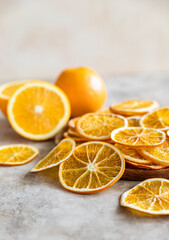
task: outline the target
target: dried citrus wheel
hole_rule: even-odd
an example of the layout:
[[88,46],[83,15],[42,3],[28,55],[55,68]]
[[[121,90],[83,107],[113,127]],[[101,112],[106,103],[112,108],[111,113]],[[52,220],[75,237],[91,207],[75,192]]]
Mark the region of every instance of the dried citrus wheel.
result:
[[166,133],[166,134],[169,139],[169,129]]
[[54,148],[52,150],[47,156],[40,161],[38,163],[31,171],[32,172],[37,172],[41,171],[54,167],[58,165],[64,161],[71,156],[75,148],[75,142],[71,139],[64,139]]
[[97,111],[97,113],[112,113],[112,110],[111,112],[109,108],[107,109],[102,109]]
[[138,150],[141,155],[150,159],[151,159],[151,161],[157,164],[163,165],[165,166],[169,166],[169,139],[167,138],[164,142],[164,143],[159,146],[150,148],[143,148]]
[[136,116],[131,116],[133,117],[127,117],[128,125],[128,127],[139,127],[140,125],[140,117]]
[[114,104],[110,106],[110,110],[115,113],[127,115],[143,115],[148,112],[159,107],[159,103],[155,101],[151,100],[129,100],[118,104]]
[[70,135],[74,136],[79,137],[79,135],[76,131],[71,129],[70,127],[67,131],[69,135]]
[[72,129],[73,130],[75,130],[76,123],[79,118],[80,117],[78,117],[70,119],[68,123],[68,127]]
[[125,162],[123,157],[120,151],[116,148],[110,144],[102,142],[96,142],[90,142],[84,143],[75,148],[75,150],[71,157],[62,163],[59,168],[59,178],[61,183],[64,188],[73,192],[80,193],[93,193],[102,191],[108,188],[114,184],[122,175],[124,171],[125,167]]
[[164,107],[160,108],[147,114],[141,118],[140,122],[141,126],[146,127],[157,129],[164,130],[168,130],[169,128],[169,107]]
[[127,207],[136,210],[150,214],[159,215],[168,215],[169,213],[169,180],[168,180],[161,178],[155,178],[153,179],[148,179],[135,186],[135,187],[126,192],[122,194],[120,202],[121,206]]
[[63,136],[66,138],[70,138],[74,140],[76,142],[82,142],[86,141],[86,139],[76,136],[74,136],[67,133],[69,132],[64,132]]
[[32,146],[23,144],[16,144],[12,145],[8,145],[2,146],[0,148],[0,165],[7,165],[11,166],[18,165],[22,165],[27,163],[31,161],[39,154],[39,150],[36,148]]
[[124,158],[125,158],[126,162],[132,162],[140,164],[150,164],[151,162],[152,161],[148,160],[137,152],[137,150],[130,147],[125,146],[120,144],[115,144],[114,146],[118,148],[123,154]]
[[1,85],[0,88],[0,108],[4,115],[7,116],[7,108],[8,102],[13,93],[21,86],[25,84],[25,83],[29,81],[29,80],[27,81],[17,81]]
[[96,140],[105,140],[110,139],[111,131],[117,128],[123,127],[125,126],[126,127],[128,123],[126,119],[123,117],[115,114],[103,113],[91,113],[89,114],[84,115],[77,121],[76,125],[76,129],[80,136],[81,136],[87,139]]
[[165,133],[159,130],[155,129],[138,127],[131,127],[127,128],[121,128],[114,130],[111,134],[111,139],[115,142],[119,143],[123,145],[129,146],[134,148],[141,147],[148,147],[155,146],[159,145],[163,143],[165,139]]
[[149,164],[144,164],[138,163],[131,161],[127,160],[126,162],[133,167],[137,168],[141,169],[139,168],[148,169],[157,170],[162,169],[167,167],[165,166],[159,165],[152,162]]
[[69,101],[66,95],[57,87],[55,85],[44,82],[37,81],[37,82],[28,83],[16,90],[12,96],[9,101],[8,108],[8,118],[10,123],[16,132],[25,137],[34,140],[43,140],[51,138],[66,124],[70,116],[70,106]]

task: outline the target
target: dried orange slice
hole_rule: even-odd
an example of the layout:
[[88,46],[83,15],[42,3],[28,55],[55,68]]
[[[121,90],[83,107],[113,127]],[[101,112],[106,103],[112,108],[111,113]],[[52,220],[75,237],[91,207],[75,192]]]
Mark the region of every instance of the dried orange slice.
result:
[[73,192],[86,194],[99,192],[104,190],[108,188],[114,184],[122,175],[124,171],[125,167],[125,162],[123,157],[120,151],[116,148],[110,144],[102,142],[96,142],[90,142],[84,143],[75,148],[75,150],[71,157],[62,163],[59,168],[59,178],[62,186],[68,190]]
[[141,126],[146,127],[157,129],[164,130],[168,130],[169,128],[169,107],[162,107],[145,115],[141,118],[140,122]]
[[164,142],[164,143],[159,146],[150,148],[143,148],[138,150],[141,155],[150,159],[151,159],[151,161],[157,164],[163,165],[165,166],[169,166],[169,139],[167,138]]
[[137,150],[130,147],[129,147],[119,144],[116,143],[114,146],[118,148],[122,153],[127,163],[128,162],[132,162],[140,164],[150,164],[151,162],[151,161],[147,159],[138,153]]
[[72,129],[73,130],[75,130],[76,123],[79,118],[80,117],[78,117],[70,119],[68,123],[68,127]]
[[166,133],[166,134],[169,139],[169,129]]
[[87,141],[87,140],[81,137],[75,136],[68,134],[68,132],[64,132],[63,136],[66,138],[70,138],[74,140],[76,142],[82,142]]
[[148,112],[159,107],[159,103],[153,100],[128,100],[118,104],[114,104],[110,106],[110,110],[115,113],[127,115],[143,115]]
[[54,148],[52,150],[47,156],[40,161],[38,163],[31,171],[32,172],[39,172],[53,167],[57,166],[64,161],[69,158],[72,154],[75,148],[75,142],[71,139],[64,139]]
[[96,140],[105,140],[110,139],[111,131],[117,128],[127,126],[128,122],[127,121],[124,117],[114,114],[104,113],[91,113],[89,114],[84,115],[77,121],[76,126],[76,130],[80,136],[81,136],[87,139]]
[[112,110],[111,112],[109,108],[107,109],[102,109],[97,111],[97,113],[112,113]]
[[66,124],[70,116],[70,106],[69,101],[66,95],[57,87],[52,84],[38,81],[25,84],[17,90],[15,92],[10,99],[8,105],[8,118],[10,123],[15,131],[26,138],[34,140],[43,140],[51,138]]
[[67,131],[69,135],[77,137],[80,137],[78,133],[74,130],[73,131],[70,127]]
[[35,147],[29,145],[21,144],[13,144],[15,145],[11,145],[1,146],[0,149],[0,165],[10,165],[8,166],[22,165],[27,163],[31,161],[39,154],[39,150]]
[[165,139],[165,133],[159,130],[155,129],[138,127],[131,127],[129,128],[122,128],[114,130],[111,134],[111,139],[115,142],[119,143],[123,145],[129,146],[134,148],[141,147],[146,147],[157,146],[163,143]]
[[133,167],[141,169],[140,168],[146,169],[159,170],[167,167],[165,166],[159,165],[152,162],[148,164],[144,164],[138,163],[131,161],[127,160],[126,162]]
[[131,116],[133,117],[127,117],[128,125],[128,127],[140,127],[140,117],[136,116]]
[[168,215],[169,213],[169,180],[160,178],[156,178],[152,179],[148,179],[140,183],[133,188],[126,192],[122,194],[120,202],[121,206],[130,208],[139,211],[150,214],[157,215]]

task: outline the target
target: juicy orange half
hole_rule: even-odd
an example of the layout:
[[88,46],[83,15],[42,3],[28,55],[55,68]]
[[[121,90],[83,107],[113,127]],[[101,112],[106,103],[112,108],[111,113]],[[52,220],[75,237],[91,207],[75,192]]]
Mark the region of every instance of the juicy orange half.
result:
[[12,96],[9,101],[8,108],[8,118],[11,125],[15,131],[26,138],[34,140],[43,140],[48,139],[54,137],[59,130],[66,124],[70,116],[70,106],[69,101],[66,95],[57,87],[51,84],[44,82],[34,82],[28,83],[18,89]]
[[122,194],[120,202],[121,206],[129,208],[146,213],[154,215],[168,215],[169,213],[169,180],[161,178],[155,178],[153,179],[148,179],[135,186],[135,187],[126,192]]
[[102,142],[94,142],[90,142],[84,143],[75,148],[75,150],[71,156],[59,166],[59,176],[60,182],[64,188],[68,190],[73,192],[86,194],[99,192],[104,190],[108,188],[114,184],[122,175],[124,171],[125,167],[125,162],[123,157],[120,151],[116,148],[110,144]]
[[11,166],[18,165],[22,165],[27,163],[31,161],[39,154],[39,150],[36,148],[32,146],[23,144],[13,144],[15,145],[11,145],[1,146],[0,149],[0,165],[7,165]]
[[163,143],[165,139],[165,133],[159,130],[155,129],[148,128],[134,127],[130,127],[128,128],[121,128],[114,130],[111,134],[111,138],[113,141],[118,143],[124,145],[135,148],[140,147],[150,147],[157,146]]
[[53,149],[52,150],[47,156],[40,161],[38,163],[31,171],[32,172],[39,172],[53,167],[57,166],[71,156],[75,148],[75,142],[71,139],[64,139]]

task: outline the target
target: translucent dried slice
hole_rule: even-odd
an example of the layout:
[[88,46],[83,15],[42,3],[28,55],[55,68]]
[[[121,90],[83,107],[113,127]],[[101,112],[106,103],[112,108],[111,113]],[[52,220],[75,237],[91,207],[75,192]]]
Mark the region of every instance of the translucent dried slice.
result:
[[140,117],[136,116],[131,116],[133,117],[127,117],[128,125],[128,127],[140,127]]
[[137,163],[132,161],[126,160],[126,162],[136,168],[150,169],[157,170],[162,169],[167,167],[165,166],[159,165],[152,162],[148,164]]
[[68,123],[68,127],[72,129],[73,130],[75,130],[76,123],[79,118],[80,117],[78,117],[70,119]]
[[64,132],[63,136],[66,138],[70,138],[77,142],[82,142],[87,141],[87,140],[81,137],[70,135],[69,136],[68,132]]

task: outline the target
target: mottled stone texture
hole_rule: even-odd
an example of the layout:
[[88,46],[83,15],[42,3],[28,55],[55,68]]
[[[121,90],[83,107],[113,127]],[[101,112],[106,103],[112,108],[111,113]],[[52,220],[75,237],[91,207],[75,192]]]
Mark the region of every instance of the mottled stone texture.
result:
[[[37,163],[39,159],[46,155],[54,145],[54,141],[38,142],[32,142],[21,137],[14,132],[9,125],[6,119],[1,114],[0,119],[0,145],[12,143],[25,143],[32,144],[40,149],[40,156],[27,165],[16,167],[0,167],[0,240],[35,240],[39,239],[44,240],[71,240],[94,240],[131,239],[129,240],[142,239],[164,240],[168,239],[168,225],[169,217],[152,218],[137,214],[119,206],[119,199],[121,194],[125,191],[134,186],[137,182],[127,181],[120,181],[110,188],[102,193],[91,195],[81,195],[72,193],[64,190],[58,181],[57,172],[58,168],[38,174],[29,172],[32,167]],[[108,95],[107,106],[112,103],[127,99],[137,98],[146,99],[154,99],[159,100],[162,105],[169,105],[169,99],[168,93],[169,89],[169,76],[145,76],[129,77],[110,77],[105,79],[108,91]]]

